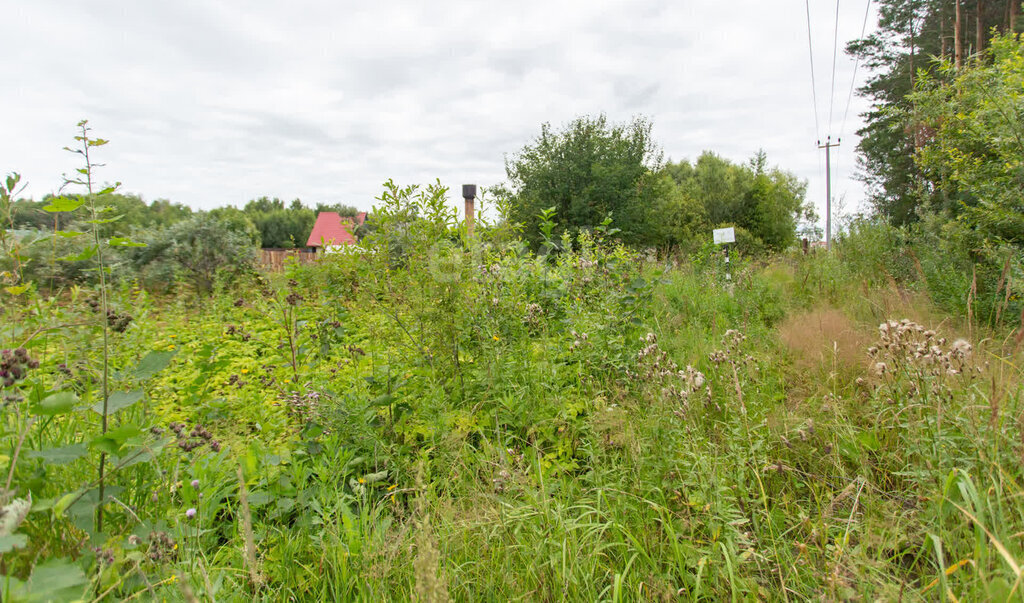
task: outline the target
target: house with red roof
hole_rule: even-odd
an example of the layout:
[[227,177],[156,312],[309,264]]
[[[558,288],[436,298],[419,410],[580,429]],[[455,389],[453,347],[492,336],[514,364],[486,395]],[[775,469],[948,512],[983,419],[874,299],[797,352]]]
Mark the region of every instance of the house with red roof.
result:
[[317,217],[311,233],[307,242],[307,246],[312,251],[318,253],[329,253],[339,251],[349,245],[355,245],[357,241],[353,233],[357,227],[365,222],[367,212],[361,212],[354,218],[341,216],[336,212],[320,212]]

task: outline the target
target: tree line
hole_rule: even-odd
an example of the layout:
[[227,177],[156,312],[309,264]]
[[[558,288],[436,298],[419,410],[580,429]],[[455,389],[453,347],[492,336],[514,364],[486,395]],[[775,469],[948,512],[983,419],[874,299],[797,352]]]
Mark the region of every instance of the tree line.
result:
[[1024,322],[1024,97],[1024,42],[1021,38],[1021,0],[880,0],[878,28],[872,35],[848,43],[847,51],[865,63],[872,73],[859,93],[872,101],[858,147],[860,175],[867,185],[875,219],[892,228],[885,238],[893,251],[879,269],[892,270],[908,255],[930,291],[970,317],[984,314],[994,324],[1019,315]]
[[877,30],[867,37],[850,42],[845,50],[865,64],[873,73],[858,92],[872,102],[872,108],[864,115],[866,124],[858,133],[861,137],[858,149],[862,178],[868,186],[871,203],[878,213],[898,226],[920,220],[927,212],[935,188],[934,181],[918,161],[918,151],[927,146],[936,131],[937,120],[927,118],[919,97],[912,96],[914,91],[940,83],[952,85],[960,73],[992,65],[994,57],[989,41],[993,33],[1003,36],[1016,34],[1022,26],[1019,19],[1021,2],[1017,0],[881,0],[877,3],[879,18]]
[[[795,242],[799,222],[815,219],[811,206],[805,203],[806,184],[789,172],[770,166],[765,152],[759,152],[746,163],[735,163],[706,150],[694,161],[663,161],[662,152],[651,136],[652,123],[642,117],[625,124],[610,123],[605,115],[577,118],[558,131],[545,123],[538,138],[505,161],[509,185],[498,189],[497,193],[508,198],[509,218],[520,225],[533,225],[542,211],[552,210],[557,224],[553,234],[593,229],[608,218],[622,240],[632,245],[690,252],[708,241],[713,227],[735,226],[739,245],[748,252],[783,250]],[[524,228],[523,237],[537,245],[542,237],[536,229]]]
[[[310,207],[297,198],[288,203],[278,198],[262,197],[248,201],[241,209],[233,206],[220,207],[206,212],[197,211],[183,204],[161,199],[147,203],[141,196],[133,194],[110,193],[98,196],[97,202],[108,209],[115,219],[101,226],[101,236],[128,236],[145,231],[163,230],[205,213],[222,223],[228,229],[244,236],[255,246],[266,248],[289,248],[304,247],[318,213],[324,211],[332,211],[344,216],[354,217],[358,212],[355,207],[339,203],[318,203]],[[74,219],[70,214],[43,210],[55,196],[47,195],[40,200],[18,199],[11,203],[13,229],[46,231],[63,230],[71,226]]]

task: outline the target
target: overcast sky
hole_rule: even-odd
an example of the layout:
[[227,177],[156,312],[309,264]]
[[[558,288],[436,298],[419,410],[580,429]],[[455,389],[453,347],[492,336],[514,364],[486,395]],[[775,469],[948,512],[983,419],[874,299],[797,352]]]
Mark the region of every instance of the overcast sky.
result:
[[4,83],[0,101],[0,172],[18,171],[29,184],[26,194],[36,197],[58,190],[62,175],[78,165],[62,147],[72,144],[77,120],[89,119],[96,135],[112,140],[100,153],[102,179],[122,181],[124,191],[205,208],[243,203],[261,195],[315,202],[342,202],[369,210],[387,178],[403,184],[443,181],[458,198],[461,183],[494,184],[505,180],[504,159],[532,141],[545,121],[557,127],[578,116],[605,113],[612,121],[625,122],[640,114],[649,118],[666,159],[694,159],[705,149],[742,162],[763,147],[771,163],[807,179],[809,198],[824,205],[824,158],[814,144],[818,137],[843,135],[843,145],[833,153],[834,195],[855,209],[864,191],[854,179],[856,132],[865,103],[856,96],[843,123],[855,63],[842,54],[842,42],[860,36],[867,0],[840,1],[834,100],[830,104],[835,2],[810,1],[819,123],[816,130],[804,2],[793,0],[684,0],[460,2],[226,1],[204,0],[32,0],[6,3],[2,59]]

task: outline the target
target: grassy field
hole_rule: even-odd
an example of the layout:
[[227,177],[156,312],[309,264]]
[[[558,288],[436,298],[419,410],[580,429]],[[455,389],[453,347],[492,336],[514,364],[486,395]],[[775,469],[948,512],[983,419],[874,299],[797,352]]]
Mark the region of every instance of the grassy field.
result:
[[0,479],[6,479],[0,541],[3,600],[594,600],[1021,599],[1024,525],[1021,338],[1016,330],[944,313],[914,284],[866,276],[862,248],[735,263],[729,285],[720,256],[710,251],[678,264],[659,262],[590,235],[560,242],[561,252],[538,256],[511,242],[461,247],[427,223],[373,243],[375,252],[338,256],[205,295],[150,293],[128,282],[46,293],[31,289],[4,297],[5,376]]

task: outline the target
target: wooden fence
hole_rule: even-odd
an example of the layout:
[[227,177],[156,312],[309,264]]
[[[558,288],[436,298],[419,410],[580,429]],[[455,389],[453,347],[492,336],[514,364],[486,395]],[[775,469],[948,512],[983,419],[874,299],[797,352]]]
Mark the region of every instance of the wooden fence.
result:
[[[296,261],[302,263],[309,263],[315,261],[317,256],[315,252],[312,252],[301,249],[261,249],[261,264],[264,270],[273,271],[282,271],[288,261]],[[288,258],[295,258],[291,260]]]

